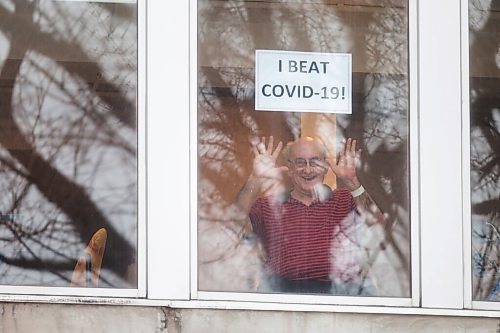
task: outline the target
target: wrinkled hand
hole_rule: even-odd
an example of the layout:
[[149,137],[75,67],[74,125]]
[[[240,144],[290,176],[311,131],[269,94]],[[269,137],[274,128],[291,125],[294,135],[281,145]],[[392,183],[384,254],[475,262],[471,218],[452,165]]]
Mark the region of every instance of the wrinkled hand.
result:
[[260,142],[253,146],[253,151],[255,155],[255,159],[254,159],[252,176],[258,178],[271,178],[278,179],[282,178],[282,172],[289,170],[286,166],[278,167],[276,165],[276,161],[282,149],[283,145],[281,141],[278,144],[274,150],[274,140],[273,136],[269,136],[269,141],[266,148],[266,139],[264,136]]
[[356,163],[359,157],[361,150],[356,151],[356,140],[348,138],[342,150],[339,155],[338,159],[333,158],[328,160],[330,164],[332,170],[335,174],[351,191],[357,189],[360,185],[359,181],[356,174]]

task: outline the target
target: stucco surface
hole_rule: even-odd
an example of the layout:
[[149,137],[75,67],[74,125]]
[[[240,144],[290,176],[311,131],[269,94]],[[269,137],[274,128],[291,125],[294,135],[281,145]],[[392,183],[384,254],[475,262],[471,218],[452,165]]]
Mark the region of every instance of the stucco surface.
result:
[[448,317],[428,316],[356,314],[300,312],[255,311],[182,309],[174,309],[155,307],[43,304],[0,303],[0,333],[49,332],[53,333],[66,332],[118,333],[137,332],[154,332],[183,333],[191,332],[214,333],[234,332],[239,333],[281,333],[311,332],[318,333],[326,332],[333,333],[418,333],[443,333],[447,332],[468,333],[500,333],[500,319],[487,318]]
[[160,308],[112,306],[70,305],[36,304],[4,304],[0,304],[0,333],[34,333],[43,332],[52,333],[67,332],[78,333],[82,332],[102,333],[107,332],[111,333],[116,332],[125,333],[132,332],[136,333],[143,332],[161,332],[160,327],[164,315]]
[[324,333],[398,333],[402,332],[409,333],[450,333],[500,333],[499,319],[483,318],[466,318],[423,316],[389,315],[344,314],[322,313],[250,311],[233,311],[229,312],[221,310],[183,310],[182,315],[183,332],[226,333],[230,332],[247,333],[253,332],[266,333],[292,333],[305,332]]

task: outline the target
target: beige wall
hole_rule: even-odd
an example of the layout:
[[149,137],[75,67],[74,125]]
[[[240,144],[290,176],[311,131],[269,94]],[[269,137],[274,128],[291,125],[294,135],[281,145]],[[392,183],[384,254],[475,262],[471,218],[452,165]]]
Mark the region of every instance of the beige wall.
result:
[[324,332],[335,333],[397,333],[401,332],[416,333],[446,333],[450,332],[467,333],[500,333],[500,320],[492,318],[481,318],[422,316],[321,313],[293,312],[255,311],[179,309],[152,307],[77,305],[3,303],[0,307],[0,333],[42,332],[58,333],[62,332],[123,333],[161,332],[176,333],[187,332],[216,333],[268,333]]

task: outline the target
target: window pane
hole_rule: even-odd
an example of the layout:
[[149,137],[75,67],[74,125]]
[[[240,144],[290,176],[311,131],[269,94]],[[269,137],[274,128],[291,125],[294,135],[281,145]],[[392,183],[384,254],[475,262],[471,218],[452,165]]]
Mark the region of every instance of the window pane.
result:
[[[381,0],[377,1],[242,1],[198,0],[198,245],[199,291],[217,291],[307,293],[410,297],[410,249],[408,131],[408,20],[406,1]],[[255,111],[255,50],[270,50],[352,54],[352,114],[304,112]],[[303,70],[309,74],[322,72],[321,63],[304,63]],[[331,99],[338,98],[339,90],[334,91],[326,90]],[[354,173],[354,151],[358,150],[357,169]],[[284,89],[293,90],[292,84],[286,88],[276,87],[277,96]],[[291,142],[296,142],[281,151],[279,141],[284,146]],[[344,152],[344,139],[352,151]],[[272,135],[273,149],[268,148]],[[357,140],[355,147],[349,137]]]
[[0,200],[0,284],[11,285],[112,287],[117,288],[136,288],[137,219],[136,100],[137,70],[137,12],[135,4],[75,2],[71,1],[20,1],[0,0],[0,174],[0,188],[3,194]]
[[500,36],[498,28],[500,25],[499,6],[498,2],[485,0],[469,0],[470,72],[471,174],[472,252],[473,282],[473,300],[500,301],[499,271],[500,261],[500,252],[498,248],[500,240],[500,179],[500,55],[498,51],[500,44]]

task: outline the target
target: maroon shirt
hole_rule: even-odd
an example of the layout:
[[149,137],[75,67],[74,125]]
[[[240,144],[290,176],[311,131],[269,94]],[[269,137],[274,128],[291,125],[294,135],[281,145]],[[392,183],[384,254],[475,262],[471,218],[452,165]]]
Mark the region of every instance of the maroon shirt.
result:
[[291,197],[289,193],[280,197],[263,197],[258,199],[252,207],[249,215],[251,220],[254,232],[260,237],[267,255],[266,265],[271,274],[275,274],[287,279],[296,280],[314,279],[328,281],[342,269],[335,264],[335,256],[339,251],[342,241],[348,237],[348,231],[353,222],[352,214],[355,210],[355,203],[349,191],[345,189],[337,189],[332,192],[328,187],[328,194],[326,199],[322,201],[315,201],[309,207]]

